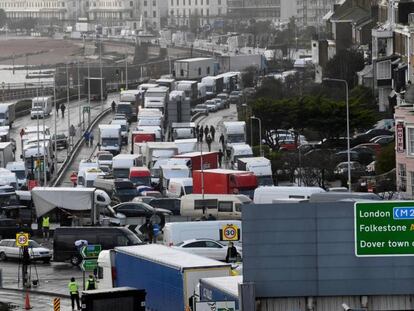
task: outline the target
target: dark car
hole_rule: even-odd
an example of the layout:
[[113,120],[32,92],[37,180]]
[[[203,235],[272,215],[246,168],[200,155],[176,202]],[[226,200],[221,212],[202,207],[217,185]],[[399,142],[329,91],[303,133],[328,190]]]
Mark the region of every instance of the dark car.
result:
[[171,211],[173,215],[180,215],[180,208],[181,200],[177,198],[155,198],[157,199],[152,199],[148,204],[156,208],[166,209],[167,210]]
[[371,129],[366,132],[361,134],[356,135],[353,139],[352,138],[351,145],[354,146],[362,143],[366,143],[368,142],[373,138],[377,136],[384,135],[390,136],[394,135],[394,133],[388,130],[382,129]]
[[126,228],[122,227],[60,227],[55,229],[53,240],[53,260],[57,262],[62,262],[69,261],[74,265],[79,265],[82,260],[79,251],[75,246],[75,241],[80,240],[86,240],[89,245],[96,244],[101,245],[102,249],[105,250],[112,249],[117,246],[129,246],[142,244],[142,242],[133,232]]
[[149,218],[155,215],[162,216],[171,215],[172,213],[171,211],[166,209],[156,208],[148,204],[141,202],[127,202],[121,203],[116,205],[112,207],[115,212],[120,213],[128,217],[142,217]]
[[52,136],[52,140],[53,150],[55,147],[55,138],[56,140],[56,147],[59,149],[67,149],[68,145],[68,139],[66,135],[62,133],[60,134],[54,135]]
[[119,178],[114,180],[114,189],[113,196],[117,198],[120,202],[127,202],[131,201],[134,197],[138,196],[138,192],[136,188],[132,182],[128,179],[124,178]]
[[0,239],[12,238],[16,238],[16,233],[21,232],[26,232],[32,235],[32,231],[31,228],[20,224],[17,219],[4,218],[0,218]]

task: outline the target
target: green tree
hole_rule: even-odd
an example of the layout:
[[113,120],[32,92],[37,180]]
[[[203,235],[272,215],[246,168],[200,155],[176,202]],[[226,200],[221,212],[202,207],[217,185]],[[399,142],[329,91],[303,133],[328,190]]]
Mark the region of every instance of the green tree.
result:
[[253,87],[255,83],[257,72],[257,68],[254,66],[248,66],[250,67],[246,67],[243,73],[241,78],[242,80],[243,87]]
[[4,27],[7,23],[7,19],[6,12],[2,9],[0,9],[0,28]]
[[356,84],[356,73],[364,68],[364,59],[362,53],[354,50],[341,50],[327,63],[326,68],[325,76],[330,78],[343,79],[347,81],[351,90]]
[[379,155],[376,160],[375,167],[376,173],[378,174],[382,174],[390,171],[396,167],[395,146],[394,142],[384,147]]

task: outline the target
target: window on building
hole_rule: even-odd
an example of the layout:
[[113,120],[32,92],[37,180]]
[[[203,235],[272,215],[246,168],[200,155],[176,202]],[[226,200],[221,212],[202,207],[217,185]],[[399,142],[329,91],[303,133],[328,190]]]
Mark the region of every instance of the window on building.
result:
[[153,1],[152,4],[155,8],[156,5],[156,1]]
[[171,0],[171,6],[175,5],[174,4],[174,0]]
[[191,5],[191,0],[188,0],[188,3],[190,7]]
[[184,74],[184,70],[182,69],[180,69],[180,76],[182,76],[183,78]]
[[143,5],[144,5],[145,8],[147,5],[147,1],[145,0]]
[[156,18],[156,14],[157,15],[155,10],[154,12],[153,10],[153,18]]
[[[404,164],[398,164],[398,173],[399,185],[399,189],[396,190],[405,192],[406,190],[407,177],[406,174],[406,165]],[[413,184],[412,182],[412,186],[413,188]]]
[[201,0],[200,4],[201,3],[202,6],[203,4],[203,0]]
[[414,128],[407,127],[408,139],[408,152],[410,155],[414,155]]
[[176,0],[176,5],[179,6],[179,0]]
[[414,172],[410,172],[410,176],[411,188],[411,193],[413,197],[414,194]]
[[183,0],[183,6],[187,5],[186,4],[185,0]]
[[170,15],[174,16],[174,10],[171,10]]
[[133,16],[133,12],[130,12],[130,18],[134,17]]
[[207,75],[211,74],[210,73],[210,67],[208,66],[206,70]]
[[195,5],[198,5],[198,0],[195,0]]
[[218,15],[221,15],[222,13],[222,12],[221,8],[218,8]]
[[144,11],[144,17],[147,18],[148,16],[148,15],[147,11]]
[[206,5],[209,5],[209,0],[206,0]]
[[201,8],[201,14],[199,15],[203,16],[203,8]]
[[221,0],[218,0],[218,5],[221,5]]
[[133,7],[133,1],[130,1],[130,7]]
[[207,7],[206,12],[206,16],[209,16],[209,9]]

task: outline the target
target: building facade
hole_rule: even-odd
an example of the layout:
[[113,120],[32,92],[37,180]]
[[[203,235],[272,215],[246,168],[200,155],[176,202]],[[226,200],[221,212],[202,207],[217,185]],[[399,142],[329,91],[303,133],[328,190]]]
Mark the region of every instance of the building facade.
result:
[[209,27],[207,25],[211,26],[215,23],[223,19],[227,14],[227,0],[163,0],[168,2],[168,15],[170,24],[178,26],[187,26],[191,28],[203,26]]
[[17,20],[21,19],[32,18],[42,20],[57,20],[61,21],[70,19],[72,17],[76,10],[70,5],[72,1],[62,0],[0,0],[0,9],[4,10],[8,18],[12,20]]
[[317,28],[324,27],[324,16],[330,12],[333,8],[333,5],[339,1],[336,0],[296,0],[297,12],[296,18],[297,24],[301,27],[307,27],[311,26]]

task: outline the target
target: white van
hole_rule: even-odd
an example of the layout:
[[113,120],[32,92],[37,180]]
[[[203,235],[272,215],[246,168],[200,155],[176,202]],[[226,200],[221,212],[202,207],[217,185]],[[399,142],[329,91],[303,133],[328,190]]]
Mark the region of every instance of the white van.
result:
[[233,163],[233,169],[238,169],[237,166],[238,158],[242,158],[253,157],[253,152],[251,146],[247,144],[232,144],[230,148],[230,162]]
[[186,178],[190,176],[190,170],[187,165],[162,165],[161,164],[160,169],[161,176],[160,176],[163,189],[168,189],[170,179],[175,178]]
[[16,174],[18,184],[18,188],[20,188],[25,185],[27,184],[27,171],[25,165],[26,164],[22,161],[18,161],[14,162],[8,162],[6,166],[6,169],[11,171],[11,172]]
[[319,187],[308,187],[270,186],[263,186],[255,189],[254,194],[254,200],[253,200],[255,204],[266,204],[279,203],[285,200],[309,200],[310,196],[314,193],[318,193],[325,192],[325,190]]
[[111,262],[111,258],[110,260],[112,250],[102,250],[99,254],[97,261],[98,266],[98,270],[99,288],[102,289],[108,289],[113,287],[112,276],[113,270],[112,272]]
[[193,218],[200,218],[204,216],[206,217],[210,215],[210,214],[217,219],[241,219],[242,205],[252,203],[251,199],[244,195],[220,194],[198,194],[189,194],[181,197],[181,201],[180,212],[181,216],[185,216]]
[[52,97],[36,97],[32,99],[31,118],[32,119],[38,118],[42,118],[48,116],[50,116],[52,109]]
[[171,246],[176,245],[181,242],[186,240],[193,239],[199,239],[203,238],[217,240],[218,242],[221,238],[220,232],[226,225],[232,225],[237,226],[240,230],[239,235],[239,239],[238,243],[242,243],[242,222],[238,220],[218,220],[214,221],[192,222],[178,222],[166,223],[163,229],[163,244],[167,246]]
[[169,182],[168,188],[166,193],[167,197],[176,198],[178,198],[184,195],[192,194],[193,183],[193,179],[191,177],[187,178],[171,178]]
[[94,182],[98,177],[99,176],[104,176],[105,174],[101,169],[97,168],[88,168],[78,172],[77,179],[77,186],[80,187],[94,187]]
[[125,119],[113,119],[110,124],[119,124],[121,127],[121,131],[122,141],[126,144],[128,143],[128,139],[129,125],[127,120]]

